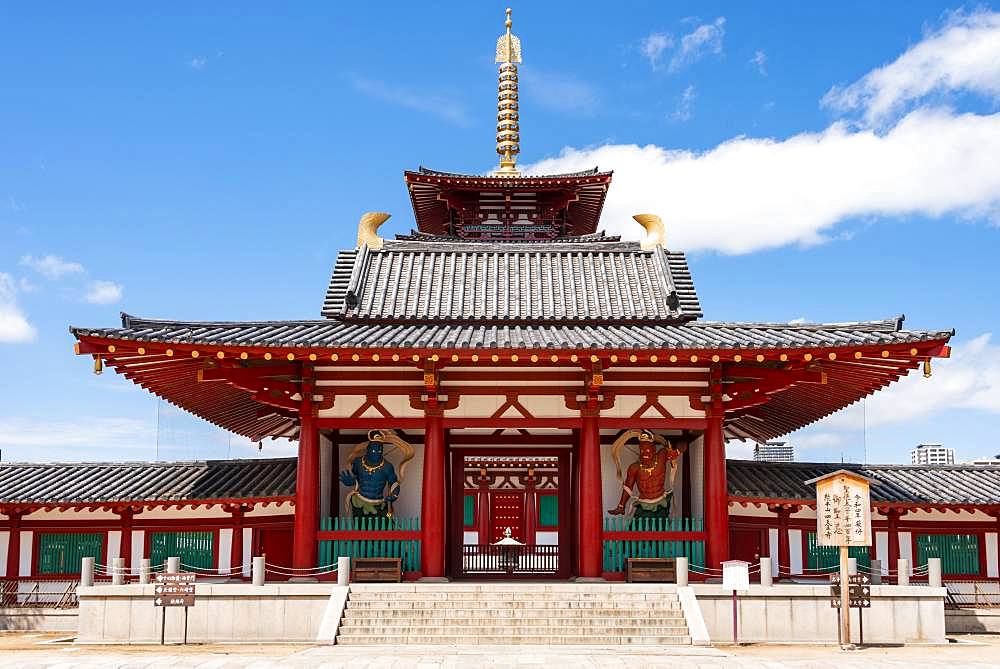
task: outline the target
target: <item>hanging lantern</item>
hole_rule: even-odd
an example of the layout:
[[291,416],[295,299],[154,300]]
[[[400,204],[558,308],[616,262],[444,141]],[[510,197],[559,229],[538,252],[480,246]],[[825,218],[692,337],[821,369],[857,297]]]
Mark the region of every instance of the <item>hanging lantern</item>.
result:
[[923,364],[923,374],[924,378],[929,378],[932,376],[932,372],[931,359],[926,359]]
[[103,361],[101,356],[96,356],[94,363],[94,374],[98,375],[102,374],[103,370]]

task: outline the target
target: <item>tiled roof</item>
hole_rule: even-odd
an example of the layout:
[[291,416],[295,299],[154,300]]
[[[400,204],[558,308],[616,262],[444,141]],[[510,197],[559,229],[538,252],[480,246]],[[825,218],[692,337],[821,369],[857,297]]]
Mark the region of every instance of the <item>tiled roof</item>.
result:
[[498,177],[492,173],[488,173],[483,175],[475,175],[441,171],[433,170],[419,165],[418,172],[422,175],[461,178],[498,178],[508,182],[520,179],[540,178],[545,179],[571,178],[578,177],[593,176],[599,173],[597,167],[571,173],[548,175],[524,175],[520,177],[513,177],[506,176]]
[[387,241],[381,250],[343,251],[337,260],[322,314],[327,317],[397,323],[433,319],[439,322],[504,321],[531,323],[562,321],[581,323],[691,320],[702,314],[684,254],[657,249],[642,252],[637,242],[597,241],[585,248],[568,243],[505,243],[402,241]]
[[867,465],[832,463],[782,463],[729,460],[727,464],[728,493],[730,497],[749,499],[802,500],[815,501],[815,487],[804,482],[841,469],[850,470],[872,479],[871,496],[873,503],[916,505],[985,505],[1000,508],[1000,467],[972,466]]
[[93,463],[7,463],[0,465],[0,504],[66,504],[243,499],[269,499],[295,496],[296,458],[280,458],[276,459],[260,459],[171,462]]
[[149,342],[243,346],[348,348],[539,349],[675,349],[679,350],[800,348],[902,344],[947,339],[953,332],[911,331],[898,329],[898,319],[855,323],[790,325],[786,324],[730,323],[695,321],[675,324],[597,325],[506,325],[487,322],[473,324],[445,323],[428,316],[420,322],[389,324],[332,320],[241,322],[197,322],[149,320],[123,314],[123,328],[70,328],[74,335]]

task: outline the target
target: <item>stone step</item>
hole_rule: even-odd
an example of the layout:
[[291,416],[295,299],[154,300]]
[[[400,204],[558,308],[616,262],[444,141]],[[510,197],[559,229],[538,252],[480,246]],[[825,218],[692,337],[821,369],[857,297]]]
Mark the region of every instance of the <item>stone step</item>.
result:
[[347,609],[368,610],[409,610],[413,609],[458,610],[521,611],[578,611],[582,612],[598,610],[681,611],[681,604],[677,601],[619,602],[611,601],[589,602],[478,602],[446,601],[357,601],[352,599],[347,602]]
[[377,626],[385,626],[452,625],[456,627],[495,626],[524,626],[528,625],[554,627],[589,627],[626,626],[630,627],[647,626],[686,626],[686,619],[679,617],[653,619],[638,617],[601,617],[574,619],[562,619],[540,618],[535,619],[478,617],[474,618],[449,618],[437,617],[415,618],[345,618],[342,622],[342,627]]
[[463,625],[444,624],[432,622],[417,624],[398,623],[394,624],[387,624],[381,621],[371,621],[367,624],[341,625],[340,634],[370,634],[375,635],[422,634],[443,635],[494,636],[508,634],[517,636],[546,634],[565,635],[578,635],[584,632],[591,635],[606,636],[681,636],[689,633],[685,624],[666,625],[636,624],[624,624],[618,621],[609,621],[602,625],[577,626],[570,629],[565,626],[538,624],[519,624],[499,625],[481,621],[475,624]]
[[389,635],[383,634],[338,636],[335,643],[345,645],[397,645],[402,644],[425,645],[613,645],[691,645],[691,636],[606,636],[533,634],[516,636],[506,635],[491,636],[433,635],[416,633],[412,634]]
[[605,601],[677,601],[677,595],[673,593],[623,593],[619,594],[599,593],[544,593],[522,592],[479,593],[457,592],[434,592],[430,593],[414,592],[396,592],[379,591],[375,592],[350,592],[350,599],[357,601],[476,601],[499,602],[522,601],[547,601],[570,602]]
[[344,616],[344,620],[380,620],[384,621],[403,620],[413,620],[417,621],[436,620],[448,621],[483,620],[514,621],[519,620],[557,621],[563,625],[586,624],[586,621],[599,620],[671,621],[684,619],[682,612],[659,612],[653,616],[643,612],[602,611],[580,615],[553,615],[544,611],[534,612],[530,615],[503,615],[499,612],[483,610],[477,611],[453,611],[419,610],[367,612],[360,613],[356,610],[351,610]]

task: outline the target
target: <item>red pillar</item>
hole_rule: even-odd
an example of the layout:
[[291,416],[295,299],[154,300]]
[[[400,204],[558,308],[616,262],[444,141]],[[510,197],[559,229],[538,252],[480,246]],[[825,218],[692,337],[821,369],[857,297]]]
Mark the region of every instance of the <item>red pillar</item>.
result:
[[483,544],[491,543],[492,539],[490,535],[490,501],[489,497],[490,479],[485,468],[481,468],[478,481],[479,485],[477,504],[478,512],[477,519],[478,523],[477,527],[479,536],[478,543]]
[[303,397],[300,407],[300,428],[297,469],[296,496],[293,537],[293,567],[300,569],[315,567],[317,562],[317,542],[319,499],[319,452],[316,419],[313,414],[311,369],[305,368],[303,372],[304,376],[302,390]]
[[129,573],[131,565],[132,543],[132,532],[133,510],[129,507],[118,512],[121,519],[121,525],[119,551],[119,557],[124,558],[124,562],[126,573]]
[[19,577],[20,557],[20,535],[21,513],[17,511],[12,511],[8,513],[9,519],[9,535],[7,561],[6,579],[16,579]]
[[586,578],[599,578],[602,572],[603,510],[600,449],[599,409],[589,407],[582,411],[579,456],[579,502],[578,507],[579,519],[578,524],[580,536],[579,553],[579,576]]
[[790,545],[789,538],[789,520],[792,510],[786,507],[780,507],[777,509],[778,531],[778,554],[777,558],[779,567],[779,579],[781,572],[780,570],[782,566],[787,569],[789,574],[791,573]]
[[707,567],[715,569],[720,568],[721,562],[729,559],[728,494],[726,476],[725,446],[723,434],[723,413],[721,407],[713,406],[722,402],[715,401],[708,417],[708,423],[703,442],[704,478],[704,500],[705,524],[707,535],[706,555]]
[[525,527],[523,542],[532,546],[536,544],[537,508],[536,478],[534,475],[533,469],[529,469],[529,474],[524,481],[525,491],[524,508],[525,520],[524,529]]
[[230,511],[233,519],[231,548],[230,561],[230,565],[237,568],[237,572],[229,574],[232,578],[242,578],[243,575],[241,567],[243,562],[243,521],[245,509],[241,504]]
[[422,498],[421,503],[421,569],[423,577],[445,577],[445,455],[444,434],[441,411],[437,404],[436,398],[428,398],[425,410],[425,427]]
[[887,567],[890,572],[896,572],[900,556],[899,549],[899,539],[898,524],[900,515],[898,511],[894,509],[888,509],[886,513],[888,528],[888,537],[887,541],[888,545],[888,563]]

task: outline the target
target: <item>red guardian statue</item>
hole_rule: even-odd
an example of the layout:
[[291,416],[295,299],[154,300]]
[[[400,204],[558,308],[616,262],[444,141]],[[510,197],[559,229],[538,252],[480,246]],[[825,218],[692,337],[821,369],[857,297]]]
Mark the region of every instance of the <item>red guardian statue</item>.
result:
[[[629,430],[622,434],[614,443],[611,450],[616,466],[618,479],[622,482],[621,450],[633,437],[638,439],[639,459],[628,466],[623,483],[623,490],[618,506],[608,511],[609,515],[625,515],[627,504],[631,501],[631,515],[635,518],[670,518],[673,489],[680,457],[687,448],[686,444],[676,448],[663,437],[646,430]],[[657,451],[657,445],[663,446]]]

